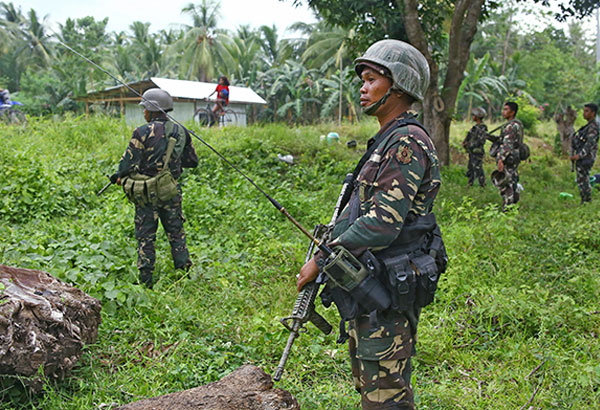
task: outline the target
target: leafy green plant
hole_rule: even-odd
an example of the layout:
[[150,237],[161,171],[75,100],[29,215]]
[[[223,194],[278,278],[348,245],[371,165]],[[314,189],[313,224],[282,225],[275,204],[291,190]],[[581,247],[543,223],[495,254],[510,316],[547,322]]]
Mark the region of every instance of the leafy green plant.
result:
[[[217,380],[243,364],[251,363],[273,372],[289,335],[277,320],[289,314],[295,300],[295,276],[302,263],[307,242],[255,189],[195,140],[200,166],[182,175],[186,235],[194,264],[189,277],[173,269],[168,243],[160,229],[157,241],[156,287],[151,292],[137,285],[136,250],[133,228],[134,210],[117,187],[112,187],[100,198],[94,197],[124,150],[131,130],[120,121],[100,116],[82,118],[69,116],[59,121],[32,118],[27,133],[0,125],[0,162],[13,171],[7,176],[0,170],[0,186],[33,186],[37,196],[30,204],[12,193],[6,207],[18,210],[16,218],[0,217],[1,263],[46,271],[102,300],[102,321],[97,342],[86,347],[81,361],[63,381],[46,381],[43,395],[31,395],[16,377],[0,381],[0,409],[79,410],[132,401],[194,387]],[[442,170],[442,187],[434,208],[450,257],[447,271],[441,278],[435,302],[422,311],[413,384],[419,409],[457,409],[521,408],[541,385],[531,405],[541,408],[593,408],[600,399],[595,387],[600,382],[597,303],[600,286],[597,268],[600,263],[597,216],[600,202],[579,208],[575,200],[560,200],[559,192],[578,193],[569,163],[543,145],[533,145],[532,161],[520,165],[520,183],[525,187],[519,207],[502,214],[498,190],[490,184],[481,189],[466,187],[466,163],[456,163]],[[296,128],[274,125],[210,130],[201,136],[252,176],[257,183],[276,198],[305,226],[327,221],[344,175],[355,166],[368,138],[378,130],[375,120],[351,125],[324,124]],[[353,389],[346,347],[335,344],[336,335],[323,335],[311,325],[296,342],[280,387],[292,392],[306,409],[357,409],[361,400]],[[360,143],[357,151],[348,150],[343,143],[331,145],[319,142],[319,135],[335,130],[344,142],[353,138]],[[452,127],[451,144],[461,140],[470,123],[460,123]],[[336,310],[316,307],[331,324],[339,321]],[[49,182],[66,185],[68,190],[53,199]],[[296,164],[289,165],[276,159],[278,153],[293,154]],[[496,166],[488,156],[484,161],[486,176]],[[70,198],[82,194],[83,201]]]

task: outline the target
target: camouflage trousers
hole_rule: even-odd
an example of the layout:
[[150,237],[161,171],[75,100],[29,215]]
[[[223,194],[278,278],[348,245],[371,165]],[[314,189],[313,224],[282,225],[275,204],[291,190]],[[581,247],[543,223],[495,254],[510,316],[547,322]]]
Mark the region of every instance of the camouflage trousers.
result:
[[483,167],[483,155],[480,155],[469,153],[468,167],[467,170],[468,183],[470,186],[473,185],[474,181],[478,180],[480,186],[485,186],[485,177]]
[[138,244],[138,261],[137,265],[140,272],[153,272],[155,264],[155,242],[159,219],[166,233],[171,248],[171,252],[174,263],[175,269],[185,269],[191,265],[189,254],[186,244],[186,238],[183,227],[184,219],[182,211],[182,197],[180,192],[173,199],[163,204],[156,206],[149,205],[143,206],[136,206],[135,217],[135,234]]
[[575,166],[576,172],[576,180],[580,194],[582,203],[591,201],[591,197],[592,189],[589,176],[590,176],[591,167],[586,164],[582,164],[581,161],[577,161]]
[[387,311],[382,314],[378,314],[378,323],[376,328],[372,330],[368,315],[364,315],[355,320],[350,321],[349,328],[349,350],[352,368],[352,374],[356,389],[361,393],[362,410],[414,410],[414,400],[412,388],[410,383],[411,375],[411,357],[414,353],[414,341],[409,322],[405,315],[392,311]]
[[517,190],[517,185],[519,180],[518,169],[517,167],[511,167],[505,166],[504,170],[511,182],[499,188],[500,193],[502,197],[503,201],[502,210],[506,209],[507,206],[518,203],[520,196],[519,192]]

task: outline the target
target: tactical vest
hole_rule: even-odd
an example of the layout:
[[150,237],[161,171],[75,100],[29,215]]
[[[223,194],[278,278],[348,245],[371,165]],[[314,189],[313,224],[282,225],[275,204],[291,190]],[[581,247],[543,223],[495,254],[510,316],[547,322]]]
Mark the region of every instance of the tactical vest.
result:
[[[390,309],[405,313],[416,333],[416,320],[414,311],[428,305],[433,301],[439,277],[446,270],[447,256],[440,229],[437,225],[434,214],[430,213],[425,216],[418,216],[412,213],[407,216],[399,235],[389,247],[379,252],[366,251],[359,258],[377,280],[382,283],[389,293],[391,301]],[[374,305],[368,301],[359,300],[329,281],[321,294],[322,303],[328,308],[334,302],[342,318],[339,343],[347,338],[344,322],[369,312],[372,321],[376,322],[375,312],[369,310],[368,306]],[[397,129],[409,125],[415,125],[427,132],[421,124],[413,118],[400,118],[397,123],[377,138],[370,144],[367,152],[359,162],[353,173],[355,181],[363,166],[378,146]],[[349,223],[351,224],[361,216],[360,200],[356,186],[348,201],[341,203],[349,206]],[[433,164],[432,154],[425,150]]]
[[163,159],[163,165],[156,176],[151,177],[137,172],[132,173],[122,179],[122,186],[125,194],[129,201],[136,205],[141,206],[151,205],[155,206],[167,202],[173,198],[178,194],[178,184],[171,172],[169,166],[169,162],[175,149],[180,156],[185,142],[185,138],[180,138],[178,134],[178,129],[176,125],[169,121],[165,122],[165,133],[164,138],[168,138],[168,143],[167,150]]

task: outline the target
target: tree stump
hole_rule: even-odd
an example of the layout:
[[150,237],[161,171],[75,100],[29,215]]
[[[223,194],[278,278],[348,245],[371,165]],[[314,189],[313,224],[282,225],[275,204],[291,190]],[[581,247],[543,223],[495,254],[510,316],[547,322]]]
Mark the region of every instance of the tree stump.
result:
[[574,133],[574,123],[577,117],[577,112],[569,106],[563,111],[557,111],[554,116],[554,120],[555,120],[560,137],[561,143],[561,150],[563,155],[569,155],[571,146],[571,137]]
[[273,383],[270,376],[256,366],[244,365],[219,381],[210,384],[179,392],[139,401],[120,407],[115,410],[281,410],[299,410],[300,408],[296,400],[289,392],[279,389],[273,389]]
[[0,265],[0,376],[22,376],[29,377],[28,384],[35,389],[41,386],[38,370],[42,369],[45,376],[60,379],[80,360],[83,344],[96,342],[98,326],[101,322],[100,312],[102,304],[98,300],[42,271],[16,268]]

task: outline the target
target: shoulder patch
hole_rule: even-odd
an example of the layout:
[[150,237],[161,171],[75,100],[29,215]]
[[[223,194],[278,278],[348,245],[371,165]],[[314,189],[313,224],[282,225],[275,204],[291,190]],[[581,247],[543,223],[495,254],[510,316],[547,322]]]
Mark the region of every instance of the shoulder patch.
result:
[[405,145],[400,148],[399,148],[397,153],[397,157],[400,162],[404,164],[409,164],[412,160],[413,151],[409,145]]

